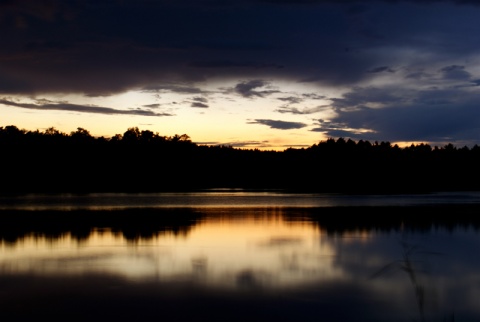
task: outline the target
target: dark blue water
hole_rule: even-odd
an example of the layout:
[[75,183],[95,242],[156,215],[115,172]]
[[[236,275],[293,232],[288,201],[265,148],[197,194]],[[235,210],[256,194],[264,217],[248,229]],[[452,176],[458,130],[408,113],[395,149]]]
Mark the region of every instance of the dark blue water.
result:
[[[352,196],[303,194],[297,195],[275,192],[217,191],[185,194],[158,194],[66,195],[3,197],[1,204],[2,223],[15,229],[0,229],[0,318],[5,321],[41,319],[55,321],[158,321],[461,321],[480,321],[480,235],[475,225],[446,226],[431,224],[417,229],[413,226],[344,226],[323,224],[321,207],[345,207],[344,214],[354,217],[365,216],[367,209],[348,206],[391,206],[453,204],[478,204],[480,194],[466,193],[403,196]],[[119,228],[96,222],[84,229],[82,234],[70,226],[44,225],[39,229],[22,230],[4,218],[16,209],[28,209],[30,214],[48,217],[54,210],[58,216],[87,216],[99,209],[108,209],[116,217],[118,209],[133,209],[128,218],[135,224],[135,218],[143,220],[143,212],[153,208],[159,210],[153,214],[166,217],[177,215],[162,208],[192,208],[203,215],[190,220],[191,213],[180,223],[170,221],[160,226],[143,227],[141,233],[135,234],[123,226]],[[317,206],[316,216],[300,215],[294,210]]]

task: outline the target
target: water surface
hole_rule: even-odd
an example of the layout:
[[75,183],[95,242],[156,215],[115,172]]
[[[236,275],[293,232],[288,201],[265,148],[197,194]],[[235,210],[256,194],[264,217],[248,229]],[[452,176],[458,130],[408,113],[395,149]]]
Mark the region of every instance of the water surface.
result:
[[0,210],[15,209],[41,210],[50,209],[72,210],[77,209],[114,209],[137,208],[154,208],[191,207],[196,208],[203,207],[207,208],[222,207],[324,207],[349,206],[395,206],[449,204],[480,204],[480,192],[473,191],[461,192],[440,192],[425,194],[349,195],[325,193],[290,193],[282,190],[274,191],[255,191],[239,189],[212,189],[203,191],[191,192],[135,193],[102,193],[80,194],[30,194],[7,196],[0,196]]
[[[58,321],[112,320],[123,321],[323,321],[453,321],[480,321],[479,226],[474,219],[451,225],[434,219],[448,209],[450,217],[469,218],[478,211],[476,195],[455,194],[416,196],[402,203],[408,196],[360,197],[300,195],[297,200],[290,194],[266,193],[256,199],[249,193],[222,192],[211,199],[204,193],[188,195],[182,208],[180,193],[166,196],[150,195],[71,196],[64,199],[58,196],[38,197],[26,196],[15,210],[14,203],[3,202],[0,235],[0,316],[7,320],[48,319]],[[375,209],[381,209],[384,219],[381,224],[366,219]],[[429,221],[396,221],[404,215],[408,218],[425,216]],[[171,201],[167,207],[161,201],[163,197]],[[434,206],[448,202],[455,207]],[[388,204],[391,208],[378,208]]]

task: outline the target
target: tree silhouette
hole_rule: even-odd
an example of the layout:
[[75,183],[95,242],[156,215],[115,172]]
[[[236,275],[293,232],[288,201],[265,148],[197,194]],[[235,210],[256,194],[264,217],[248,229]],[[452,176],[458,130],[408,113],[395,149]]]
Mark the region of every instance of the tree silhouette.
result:
[[471,149],[465,146],[458,148],[450,144],[438,148],[422,143],[402,148],[387,141],[373,142],[340,138],[329,138],[306,148],[289,148],[282,151],[262,151],[258,149],[238,149],[231,146],[198,145],[186,134],[167,136],[130,126],[123,134],[117,134],[109,138],[92,136],[88,130],[80,127],[68,134],[51,127],[43,131],[26,131],[11,125],[0,128],[0,147],[3,156],[0,160],[1,169],[7,169],[0,192],[144,191],[186,190],[223,187],[266,189],[287,189],[293,191],[343,192],[350,193],[384,193],[480,190],[480,175],[476,169],[480,161],[480,148],[477,144]]
[[140,131],[138,127],[130,127],[132,128],[128,128],[126,132],[124,132],[122,139],[122,141],[127,142],[133,142],[138,141],[141,135]]

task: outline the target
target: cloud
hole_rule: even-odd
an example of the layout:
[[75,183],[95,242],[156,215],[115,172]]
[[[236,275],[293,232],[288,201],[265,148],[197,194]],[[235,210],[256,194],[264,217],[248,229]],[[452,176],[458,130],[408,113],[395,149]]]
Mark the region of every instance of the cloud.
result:
[[391,68],[387,66],[380,66],[382,67],[378,67],[368,70],[367,73],[378,73],[385,72],[394,73],[395,71]]
[[330,109],[330,106],[326,105],[321,105],[323,106],[319,106],[310,108],[306,108],[300,109],[292,107],[281,107],[274,111],[285,114],[286,113],[300,115],[304,115],[313,114],[319,112],[325,111]]
[[410,72],[406,75],[405,76],[406,79],[412,79],[417,80],[428,79],[432,77],[432,74],[430,74],[420,70],[421,71],[416,71]]
[[276,90],[266,90],[258,91],[254,89],[265,87],[268,87],[269,83],[265,81],[261,80],[251,80],[245,82],[239,83],[235,86],[234,91],[244,97],[248,97],[249,98],[255,96],[260,97],[264,97],[271,94],[280,92]]
[[472,82],[474,86],[480,86],[480,79],[478,79],[470,81]]
[[147,92],[162,92],[160,91],[171,92],[181,94],[200,94],[205,92],[201,89],[197,87],[184,85],[168,84],[161,84],[159,85],[152,85],[146,86],[142,88],[142,91]]
[[287,103],[274,111],[285,114],[307,115],[323,111],[330,109],[330,106],[326,105],[317,106],[313,107],[308,107],[302,108],[292,107],[291,105],[299,104],[304,102],[307,100],[322,100],[327,98],[325,96],[312,93],[302,93],[301,95],[293,96],[279,97],[276,99]]
[[27,109],[42,110],[53,110],[66,111],[86,113],[105,114],[110,115],[128,115],[151,116],[170,116],[173,114],[163,113],[155,113],[149,110],[139,109],[126,110],[114,109],[114,108],[86,105],[71,104],[67,102],[52,102],[48,100],[39,100],[36,102],[40,104],[24,103],[15,102],[5,98],[0,99],[0,104]]
[[276,64],[270,63],[246,62],[241,62],[227,61],[221,60],[223,61],[198,61],[189,63],[188,66],[192,67],[203,68],[251,68],[255,69],[264,68],[283,68],[284,66]]
[[455,65],[451,65],[449,66],[443,67],[440,71],[442,72],[443,76],[445,79],[454,80],[468,80],[471,78],[471,74],[465,70],[465,66]]
[[198,108],[207,108],[210,106],[206,103],[208,103],[208,99],[204,97],[197,97],[199,96],[192,98],[193,102],[191,103],[191,107]]
[[343,122],[327,121],[320,119],[318,122],[317,126],[311,129],[312,132],[319,132],[324,133],[327,137],[331,137],[338,138],[338,137],[359,139],[363,139],[367,132],[369,136],[372,131],[370,130],[349,128],[347,122]]
[[259,124],[266,125],[273,129],[279,129],[283,130],[298,129],[303,128],[307,126],[307,124],[299,122],[293,122],[277,120],[260,119],[256,119],[256,120],[248,122],[246,123],[251,124]]
[[301,95],[305,98],[311,99],[314,100],[321,100],[326,98],[326,96],[317,94],[315,93],[304,93]]
[[161,106],[161,104],[155,103],[154,104],[150,104],[142,105],[143,107],[152,108],[157,108]]
[[347,93],[343,94],[341,98],[331,98],[332,103],[332,107],[334,107],[337,112],[344,110],[352,110],[365,107],[382,107],[388,104],[405,102],[409,98],[410,90],[401,88],[383,86],[385,87],[356,87]]
[[[291,0],[266,1],[245,0],[224,2],[214,1],[87,1],[42,1],[24,0],[3,2],[0,12],[0,26],[2,30],[2,47],[0,51],[0,93],[7,94],[79,93],[94,96],[103,96],[130,90],[168,91],[187,94],[201,93],[201,89],[193,84],[204,84],[211,79],[281,79],[295,82],[303,81],[324,86],[358,86],[375,74],[392,70],[391,66],[409,66],[423,60],[429,64],[448,66],[453,60],[466,61],[480,50],[474,31],[478,18],[477,8],[456,5],[477,2],[464,0],[452,1],[361,1]],[[261,91],[246,83],[236,87],[237,93],[249,97],[263,97],[269,94],[268,90]],[[24,29],[20,33],[15,20],[23,20]],[[445,4],[432,11],[431,6],[441,2]],[[171,28],[182,21],[182,27]],[[412,6],[416,2],[425,6]]]
[[199,102],[193,102],[191,105],[191,107],[200,108],[208,108],[209,106],[210,105]]
[[194,97],[193,100],[197,102],[207,103],[208,101],[208,99],[204,97]]
[[[421,141],[442,144],[446,142],[455,143],[456,141],[470,145],[476,144],[480,138],[480,111],[478,107],[478,90],[473,91],[468,88],[460,87],[450,87],[446,89],[433,88],[404,90],[392,87],[385,87],[381,88],[357,88],[345,94],[343,98],[332,101],[337,105],[337,115],[329,120],[320,123],[313,131],[323,132],[328,136],[347,136],[358,139],[398,141]],[[373,103],[380,104],[381,108],[373,107]]]
[[288,96],[290,97],[281,97],[277,98],[278,100],[286,102],[289,104],[295,104],[300,103],[304,100],[301,98],[293,96]]

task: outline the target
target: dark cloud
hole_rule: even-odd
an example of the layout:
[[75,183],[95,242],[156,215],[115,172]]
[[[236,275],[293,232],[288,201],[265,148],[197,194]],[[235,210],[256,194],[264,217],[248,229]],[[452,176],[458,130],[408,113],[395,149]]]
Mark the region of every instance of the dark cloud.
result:
[[468,80],[471,78],[471,74],[469,73],[465,70],[465,66],[455,65],[451,65],[443,68],[441,70],[445,79],[458,80]]
[[385,72],[394,73],[395,71],[391,68],[387,66],[380,66],[382,67],[378,67],[368,70],[367,73],[378,73]]
[[301,95],[305,98],[316,100],[321,100],[326,98],[327,97],[323,95],[319,95],[314,93],[304,93]]
[[289,104],[295,104],[300,103],[304,100],[302,98],[291,96],[287,97],[283,97],[277,98],[278,100],[283,101]]
[[208,99],[204,97],[194,97],[192,100],[194,101],[191,103],[191,107],[198,108],[207,108],[210,106],[206,103],[208,103]]
[[[428,57],[431,63],[471,56],[478,52],[480,45],[476,40],[477,9],[455,4],[476,4],[476,1],[413,1],[390,0],[379,1],[275,0],[205,1],[132,1],[67,1],[51,0],[43,1],[24,0],[1,2],[0,25],[2,32],[2,47],[0,51],[0,93],[8,94],[57,93],[72,92],[101,96],[133,89],[168,90],[172,82],[184,82],[185,86],[171,87],[173,91],[196,93],[192,83],[207,81],[212,77],[230,79],[282,79],[311,82],[332,86],[354,86],[369,76],[364,71],[378,72],[393,70],[389,66],[416,63],[418,57]],[[410,61],[401,55],[406,49],[411,52]],[[445,4],[432,11],[432,6],[441,2]],[[239,93],[251,94],[239,87]],[[261,95],[252,93],[250,97]]]
[[21,103],[17,102],[4,98],[0,99],[0,104],[22,108],[26,109],[43,110],[51,110],[66,111],[87,113],[91,113],[113,115],[129,115],[152,116],[171,116],[171,114],[165,113],[155,113],[149,110],[140,109],[124,110],[117,109],[105,107],[86,105],[71,104],[67,102],[52,102],[48,100],[40,100],[36,102],[39,104],[25,103]]
[[326,121],[322,119],[321,118],[318,122],[317,127],[314,128],[310,131],[330,133],[328,134],[330,134],[335,131],[346,131],[343,129],[347,126],[346,125],[345,123],[339,123],[328,121]]
[[450,104],[454,105],[458,101],[458,97],[461,93],[457,91],[447,90],[438,90],[433,89],[429,90],[420,90],[414,93],[414,97],[411,98],[412,105],[420,105],[424,106],[431,105],[446,105]]
[[208,99],[204,97],[194,97],[193,100],[197,102],[207,103],[208,101]]
[[244,62],[222,61],[201,61],[197,62],[193,62],[187,65],[192,67],[203,68],[252,68],[256,69],[261,68],[283,68],[283,66],[275,64],[269,63]]
[[143,105],[143,107],[152,108],[157,108],[161,106],[161,104],[145,104],[147,105]]
[[477,80],[473,80],[471,81],[474,85],[475,86],[480,86],[480,79],[475,79]]
[[332,105],[337,111],[346,110],[351,110],[357,108],[379,104],[383,105],[388,104],[405,102],[408,98],[407,94],[408,90],[384,87],[385,88],[369,87],[364,88],[360,87],[356,87],[349,92],[345,93],[342,98],[331,98]]
[[[480,111],[478,107],[478,93],[459,88],[451,87],[448,89],[400,90],[392,88],[383,88],[383,90],[358,88],[344,95],[345,99],[334,100],[334,104],[340,102],[349,106],[355,106],[355,108],[337,108],[337,115],[328,121],[321,122],[313,131],[323,132],[328,136],[346,136],[357,139],[399,141],[421,141],[442,144],[446,142],[473,145],[480,141]],[[382,103],[383,108],[367,107],[371,102]],[[366,99],[365,92],[371,95]]]
[[203,90],[197,87],[191,86],[181,85],[164,84],[160,85],[152,85],[146,86],[142,88],[142,91],[147,92],[170,92],[182,94],[200,94],[204,92]]
[[259,124],[266,125],[273,129],[279,129],[283,130],[298,129],[303,128],[307,126],[308,125],[300,122],[292,122],[277,120],[260,119],[256,119],[256,120],[248,122],[246,123],[251,124]]
[[413,71],[415,72],[410,72],[406,75],[405,76],[406,79],[413,79],[418,80],[427,79],[432,77],[432,75],[423,71]]
[[314,128],[311,129],[312,132],[318,132],[323,133],[326,137],[335,138],[340,138],[338,137],[356,139],[358,140],[363,139],[372,139],[372,133],[369,132],[365,133],[359,129],[355,129],[349,128],[347,123],[344,123],[332,121],[327,121],[320,119]]
[[209,106],[209,105],[204,103],[198,102],[193,102],[191,105],[191,107],[198,108],[208,108]]
[[248,81],[240,83],[239,83],[235,86],[234,91],[244,97],[253,97],[255,96],[260,97],[264,97],[271,94],[280,92],[276,90],[267,89],[263,90],[260,91],[255,89],[268,87],[269,83],[265,81],[261,80],[250,80],[252,81]]

